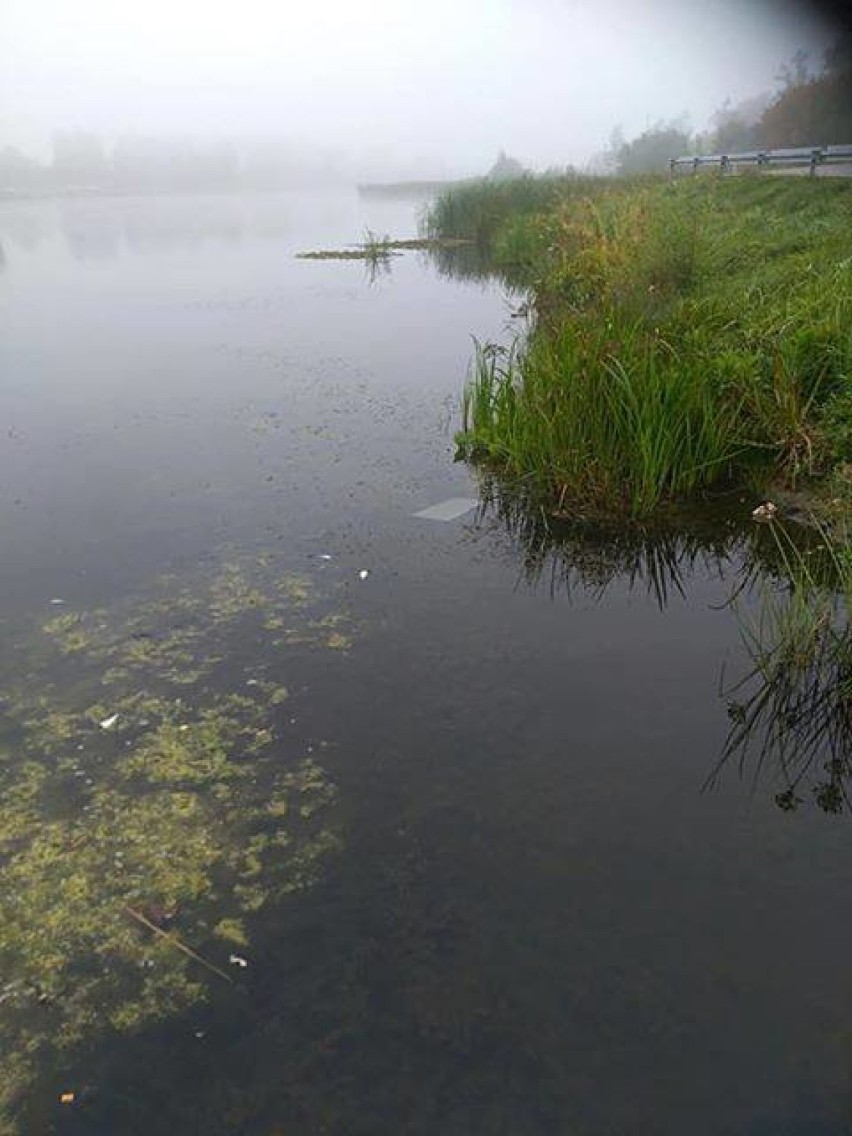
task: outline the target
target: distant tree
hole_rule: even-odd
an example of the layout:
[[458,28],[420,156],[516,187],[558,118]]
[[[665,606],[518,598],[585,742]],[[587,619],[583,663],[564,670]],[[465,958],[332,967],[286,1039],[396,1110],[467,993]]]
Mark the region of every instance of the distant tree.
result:
[[102,185],[110,177],[110,165],[101,142],[97,136],[85,131],[59,131],[53,135],[53,173],[58,184],[82,186]]
[[516,159],[509,156],[502,150],[486,176],[490,180],[505,180],[516,179],[524,176],[526,172],[525,167]]
[[593,155],[588,164],[588,172],[596,176],[615,176],[619,171],[619,156],[626,143],[624,132],[619,123],[612,130],[606,147],[601,151]]
[[770,148],[830,144],[844,144],[852,141],[852,40],[847,36],[838,41],[825,55],[821,72],[815,75],[809,71],[805,54],[799,51],[778,75],[783,87],[760,119],[757,129],[760,144]]
[[570,164],[560,166],[556,165],[550,166],[542,171],[542,177],[547,178],[574,178],[578,177],[578,170],[574,165]]
[[835,75],[849,71],[852,66],[852,29],[848,29],[825,51],[823,63],[823,72],[828,75]]
[[616,169],[621,176],[648,172],[658,172],[665,169],[670,158],[689,152],[691,147],[691,136],[686,126],[680,119],[668,122],[659,122],[631,141],[622,144],[615,156]]
[[782,65],[775,77],[784,91],[805,85],[812,77],[810,71],[810,57],[808,52],[800,48],[793,55],[789,61]]
[[759,124],[762,116],[772,100],[771,94],[767,92],[750,98],[733,105],[729,99],[715,112],[711,119],[711,129],[709,134],[696,139],[696,148],[701,152],[731,153],[752,149],[759,144]]
[[231,143],[212,141],[200,142],[189,138],[125,134],[118,139],[113,154],[114,183],[123,189],[166,191],[218,190],[234,188],[238,183],[240,175],[239,159],[235,148]]
[[46,183],[46,170],[42,164],[28,157],[15,147],[7,146],[0,150],[0,192],[30,192],[44,188]]

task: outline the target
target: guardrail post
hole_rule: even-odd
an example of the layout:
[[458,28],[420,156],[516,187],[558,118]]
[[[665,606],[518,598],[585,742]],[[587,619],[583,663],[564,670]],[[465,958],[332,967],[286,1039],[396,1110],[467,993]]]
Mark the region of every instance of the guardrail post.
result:
[[809,176],[812,177],[816,176],[816,170],[817,166],[822,160],[822,148],[815,148],[811,150],[809,166]]
[[728,155],[723,154],[720,159],[720,174],[723,175],[730,170],[731,165],[730,160]]

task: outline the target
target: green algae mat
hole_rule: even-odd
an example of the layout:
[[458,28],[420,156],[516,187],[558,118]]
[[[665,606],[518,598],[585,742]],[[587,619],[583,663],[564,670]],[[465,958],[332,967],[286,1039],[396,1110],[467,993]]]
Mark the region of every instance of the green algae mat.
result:
[[[191,578],[162,577],[144,594],[95,610],[76,610],[56,599],[43,620],[4,630],[0,748],[0,1035],[5,1075],[0,1081],[0,1133],[18,1133],[16,1118],[41,1068],[56,1066],[73,1049],[172,1015],[210,998],[217,986],[237,983],[252,960],[251,922],[262,910],[313,883],[342,843],[335,819],[335,788],[321,762],[328,741],[309,746],[286,740],[291,704],[286,680],[295,681],[304,652],[349,651],[353,628],[341,604],[340,585],[279,572],[271,559],[226,560]],[[63,1104],[74,1107],[75,1088],[69,1085]]]

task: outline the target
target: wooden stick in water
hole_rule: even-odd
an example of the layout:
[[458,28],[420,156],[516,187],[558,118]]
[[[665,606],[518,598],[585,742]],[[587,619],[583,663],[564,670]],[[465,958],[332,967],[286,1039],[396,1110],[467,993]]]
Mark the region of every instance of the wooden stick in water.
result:
[[159,927],[140,912],[129,906],[125,906],[124,910],[133,919],[160,937],[165,939],[178,950],[227,982],[233,985],[233,979],[226,973],[205,959],[173,935],[169,934]]

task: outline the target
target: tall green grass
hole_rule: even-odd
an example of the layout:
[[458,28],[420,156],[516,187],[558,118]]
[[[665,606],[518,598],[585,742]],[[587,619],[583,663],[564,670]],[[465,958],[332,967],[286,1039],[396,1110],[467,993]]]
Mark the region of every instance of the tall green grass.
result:
[[665,502],[731,483],[764,486],[774,479],[793,486],[825,474],[832,465],[852,459],[852,261],[848,241],[852,211],[852,184],[769,178],[610,182],[558,178],[465,186],[440,198],[430,215],[430,231],[485,240],[496,262],[524,264],[535,313],[526,334],[509,350],[478,345],[463,405],[462,454],[499,470],[540,493],[556,511],[646,515]]
[[681,368],[669,345],[663,340],[645,342],[635,327],[620,328],[620,350],[616,352],[608,338],[566,325],[556,334],[538,334],[508,351],[477,345],[473,377],[463,398],[463,431],[458,440],[463,456],[497,465],[507,474],[549,498],[556,512],[623,510],[636,515],[651,511],[662,498],[687,494],[730,470],[739,453],[739,443],[731,428],[739,406],[714,398],[710,384]]
[[452,185],[434,201],[424,217],[423,228],[426,234],[433,237],[451,237],[468,239],[480,244],[489,244],[508,219],[528,216],[549,210],[578,184],[580,179],[563,176],[534,176],[528,175],[516,179],[500,180],[477,179]]

